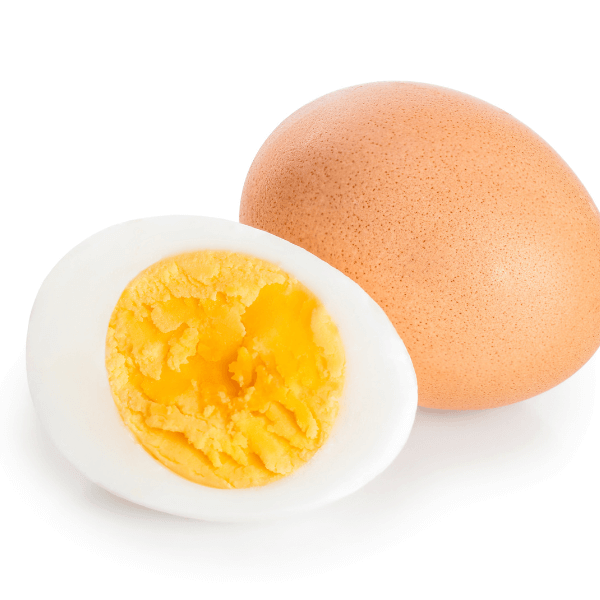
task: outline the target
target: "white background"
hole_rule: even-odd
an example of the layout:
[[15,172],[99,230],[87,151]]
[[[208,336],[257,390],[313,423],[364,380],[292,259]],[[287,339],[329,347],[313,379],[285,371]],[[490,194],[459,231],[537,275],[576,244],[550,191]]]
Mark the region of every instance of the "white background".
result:
[[600,198],[600,40],[592,1],[415,2],[167,2],[5,1],[0,6],[0,156],[1,246],[0,441],[0,489],[3,589],[9,599],[56,595],[66,598],[194,597],[245,598],[598,598],[598,576],[600,416],[597,409],[600,354],[564,384],[540,397],[490,412],[456,413],[420,410],[407,446],[390,468],[363,490],[327,508],[283,521],[249,525],[208,524],[164,515],[124,502],[83,479],[54,449],[36,419],[25,382],[23,350],[29,310],[44,276],[71,247],[102,228],[128,219],[161,214],[197,214],[236,219],[241,188],[254,154],[274,127],[290,113],[316,97],[345,86],[377,80],[406,80],[440,84],[480,97],[508,111],[546,139],[572,167],[597,203]]

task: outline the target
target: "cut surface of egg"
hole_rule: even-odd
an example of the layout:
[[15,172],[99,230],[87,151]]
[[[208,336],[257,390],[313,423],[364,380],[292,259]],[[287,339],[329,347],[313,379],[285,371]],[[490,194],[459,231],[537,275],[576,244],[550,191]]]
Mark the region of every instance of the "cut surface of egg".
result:
[[[383,310],[353,281],[309,252],[270,234],[237,223],[204,217],[174,216],[137,220],[111,227],[80,243],[57,264],[43,283],[33,307],[27,339],[27,371],[33,402],[44,426],[63,455],[89,479],[118,496],[147,507],[181,516],[216,521],[247,521],[278,517],[325,504],[358,490],[388,466],[404,445],[412,426],[417,404],[416,378],[409,355]],[[167,440],[167,460],[160,460],[163,440]],[[143,430],[144,436],[127,422],[128,415]],[[131,384],[120,401],[125,380]],[[150,296],[135,294],[144,289]]]
[[266,484],[288,474],[306,462],[327,439],[337,413],[344,380],[344,351],[336,326],[316,297],[274,264],[238,253],[203,250],[163,259],[138,275],[123,292],[110,320],[107,338],[107,367],[112,393],[122,418],[143,446],[161,463],[194,482],[220,488],[240,488]]

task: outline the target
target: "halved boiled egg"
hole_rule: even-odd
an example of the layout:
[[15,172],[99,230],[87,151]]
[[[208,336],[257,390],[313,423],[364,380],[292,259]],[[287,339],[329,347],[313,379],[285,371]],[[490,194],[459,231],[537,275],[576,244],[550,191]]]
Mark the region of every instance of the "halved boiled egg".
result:
[[225,220],[191,216],[171,216],[137,220],[110,227],[78,245],[55,266],[39,290],[32,312],[27,339],[27,371],[32,398],[44,426],[63,455],[89,479],[118,496],[153,509],[187,517],[218,521],[247,521],[280,516],[332,502],[360,488],[387,467],[404,445],[412,426],[417,404],[417,380],[406,348],[382,309],[350,278],[303,249],[263,231]]

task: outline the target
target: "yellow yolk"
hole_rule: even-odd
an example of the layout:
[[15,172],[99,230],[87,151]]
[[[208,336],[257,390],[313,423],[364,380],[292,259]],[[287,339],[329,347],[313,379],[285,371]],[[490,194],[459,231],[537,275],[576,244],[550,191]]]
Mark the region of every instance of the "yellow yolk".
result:
[[238,488],[263,485],[287,475],[305,463],[327,439],[336,416],[344,379],[344,350],[336,327],[320,302],[305,287],[273,264],[251,257],[229,252],[198,251],[159,261],[138,275],[125,289],[114,310],[108,327],[106,363],[112,393],[121,417],[145,449],[167,467],[193,482],[220,488]]

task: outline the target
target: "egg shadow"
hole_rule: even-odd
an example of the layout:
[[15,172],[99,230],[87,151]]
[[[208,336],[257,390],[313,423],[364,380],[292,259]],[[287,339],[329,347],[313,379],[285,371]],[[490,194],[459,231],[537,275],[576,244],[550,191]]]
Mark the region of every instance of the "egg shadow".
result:
[[162,555],[175,559],[182,572],[202,564],[210,571],[210,565],[230,564],[239,579],[294,578],[298,559],[320,571],[356,561],[400,539],[414,536],[440,519],[448,518],[455,506],[498,496],[547,478],[567,464],[583,438],[591,419],[596,391],[597,354],[580,371],[557,387],[529,400],[498,409],[458,412],[418,409],[413,430],[404,449],[388,469],[355,494],[326,507],[286,519],[246,524],[229,524],[202,522],[164,514],[139,506],[117,497],[85,479],[55,448],[34,413],[26,383],[23,357],[12,370],[10,386],[4,387],[22,407],[16,414],[15,433],[16,447],[36,480],[70,498],[111,541],[130,548],[141,564],[153,564]]

